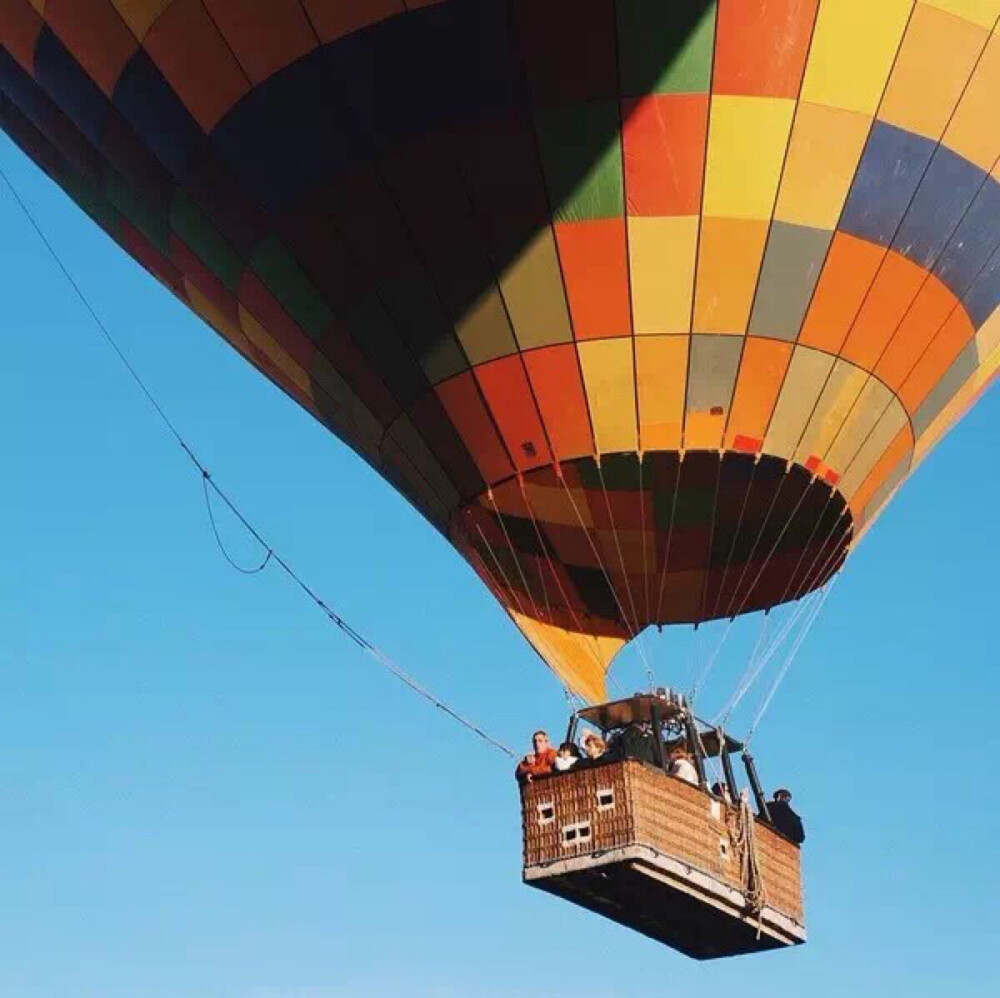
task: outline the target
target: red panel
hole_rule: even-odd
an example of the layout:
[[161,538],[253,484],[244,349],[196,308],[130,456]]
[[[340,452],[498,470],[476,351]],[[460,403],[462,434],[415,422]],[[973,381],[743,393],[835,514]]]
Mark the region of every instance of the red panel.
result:
[[624,217],[557,224],[555,230],[576,339],[604,338],[631,335],[631,324],[625,222]]
[[514,470],[503,444],[484,405],[471,372],[464,372],[435,386],[435,391],[458,433],[464,442],[487,484],[492,484],[510,476]]
[[557,459],[563,460],[593,454],[595,449],[592,436],[587,405],[581,378],[575,344],[560,344],[531,351],[523,355],[530,379],[547,432]]
[[707,94],[653,95],[636,100],[624,100],[622,104],[626,197],[629,214],[653,216],[693,215],[699,212],[703,176],[709,99]]
[[754,3],[743,0],[720,0],[717,24],[713,90],[717,94],[782,97],[793,98],[798,94],[819,0],[770,0]]
[[383,426],[388,427],[400,411],[399,404],[379,376],[375,373],[346,328],[335,321],[324,335],[321,347],[322,352]]
[[309,371],[315,349],[312,342],[251,270],[246,270],[241,280],[239,290],[240,301],[267,332],[304,371]]
[[316,47],[316,40],[299,0],[271,0],[255,7],[249,13],[245,0],[204,0],[206,7],[233,50],[242,68],[255,84],[261,82],[277,70],[289,64]]
[[574,103],[613,98],[617,93],[616,21],[613,0],[514,0],[515,28],[526,68],[532,99],[535,104]]
[[185,278],[189,280],[223,314],[234,322],[238,324],[237,300],[222,283],[188,247],[175,235],[171,235],[170,244],[173,260]]
[[552,463],[552,457],[545,435],[542,424],[520,356],[516,355],[502,358],[477,366],[475,374],[502,435],[508,451],[518,470],[523,471]]
[[180,272],[171,260],[170,260],[141,233],[126,220],[122,220],[119,240],[124,249],[144,267],[176,293],[183,296],[183,284]]
[[191,113],[207,133],[229,108],[249,90],[249,84],[228,46],[200,0],[173,0],[145,37],[144,46]]
[[139,45],[109,0],[48,0],[45,6],[45,20],[52,29],[107,97],[111,97],[122,69]]
[[303,0],[303,4],[316,31],[323,42],[328,42],[349,34],[361,28],[405,11],[407,5],[401,0],[342,0]]
[[29,74],[33,75],[35,46],[42,27],[42,20],[27,0],[0,0],[0,42]]

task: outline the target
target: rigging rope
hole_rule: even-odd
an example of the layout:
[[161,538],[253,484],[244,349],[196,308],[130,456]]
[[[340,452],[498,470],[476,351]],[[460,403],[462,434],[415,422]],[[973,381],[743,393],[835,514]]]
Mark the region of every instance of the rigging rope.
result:
[[[265,539],[212,477],[138,373],[67,267],[6,172],[0,164],[0,177],[61,272],[122,365],[163,424],[201,475],[207,502],[210,488],[266,552],[263,564],[246,574],[256,574],[272,561],[281,568],[290,580],[314,603],[340,631],[408,688],[462,726],[510,758],[517,759],[517,754],[502,742],[488,734],[478,725],[466,718],[419,683],[329,606],[291,567]],[[248,572],[230,559],[216,532],[216,538],[227,560],[240,571]],[[209,511],[214,531],[215,525],[209,501]]]
[[745,749],[749,747],[762,718],[795,660],[798,652],[819,615],[826,601],[833,589],[839,576],[838,574],[823,590],[821,596],[813,605],[809,619],[798,636],[786,659],[759,707],[754,717],[744,743]]

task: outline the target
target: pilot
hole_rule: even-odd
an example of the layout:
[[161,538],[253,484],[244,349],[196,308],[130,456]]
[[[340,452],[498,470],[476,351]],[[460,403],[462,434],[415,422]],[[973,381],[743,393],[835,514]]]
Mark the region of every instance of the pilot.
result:
[[784,836],[796,844],[800,844],[806,840],[802,821],[800,817],[790,806],[792,795],[787,789],[781,788],[774,791],[773,800],[767,804],[771,820],[771,824]]

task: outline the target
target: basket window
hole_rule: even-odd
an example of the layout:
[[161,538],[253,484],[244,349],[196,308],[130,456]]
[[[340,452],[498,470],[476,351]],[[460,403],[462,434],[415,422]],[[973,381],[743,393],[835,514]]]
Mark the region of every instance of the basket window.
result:
[[713,820],[720,821],[722,816],[722,811],[720,802],[713,799],[710,803],[710,815]]
[[564,847],[569,847],[577,845],[589,843],[592,837],[591,823],[588,821],[566,824],[562,829],[562,843]]
[[596,791],[597,809],[600,813],[615,808],[615,797],[613,788],[601,788]]
[[729,847],[728,842],[723,838],[719,838],[719,844],[720,856],[723,858],[729,858]]
[[555,816],[554,801],[545,801],[537,804],[538,824],[542,826],[548,825],[554,822]]

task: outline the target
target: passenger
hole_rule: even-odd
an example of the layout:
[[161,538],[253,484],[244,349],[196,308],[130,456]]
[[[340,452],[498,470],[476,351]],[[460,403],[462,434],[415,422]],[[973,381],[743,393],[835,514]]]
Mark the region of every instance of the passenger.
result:
[[617,735],[610,750],[618,758],[638,760],[652,764],[655,760],[652,728],[645,724],[630,724]]
[[714,782],[711,788],[712,794],[722,799],[728,804],[732,805],[733,801],[727,782],[722,781]]
[[521,784],[532,781],[533,777],[548,774],[553,770],[557,752],[551,747],[547,733],[541,729],[533,734],[533,743],[534,751],[526,755],[519,763],[515,772],[516,780]]
[[771,820],[771,824],[783,835],[795,844],[804,843],[805,835],[801,817],[789,806],[793,795],[786,789],[782,788],[774,791],[773,800],[767,804]]
[[669,774],[693,785],[698,785],[699,781],[697,770],[692,761],[690,754],[684,745],[678,744],[671,749],[668,756],[670,764],[668,770]]
[[573,768],[579,760],[580,755],[579,750],[575,744],[571,742],[566,742],[561,744],[557,752],[554,762],[554,769],[558,772],[564,772]]
[[587,731],[583,736],[581,740],[584,756],[577,765],[581,768],[588,768],[609,761],[607,757],[607,745],[604,739],[595,733]]

